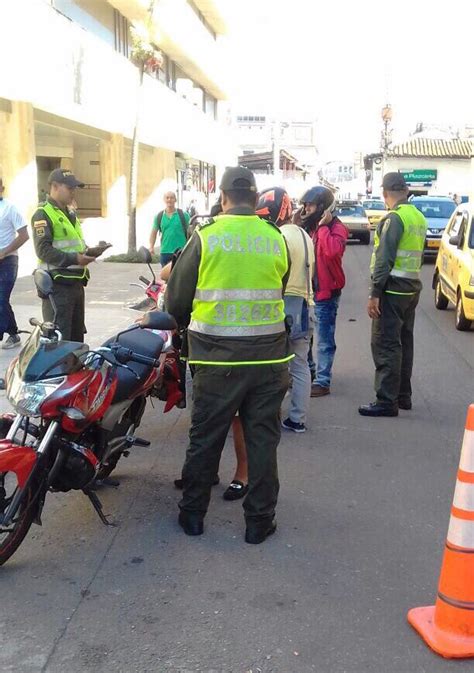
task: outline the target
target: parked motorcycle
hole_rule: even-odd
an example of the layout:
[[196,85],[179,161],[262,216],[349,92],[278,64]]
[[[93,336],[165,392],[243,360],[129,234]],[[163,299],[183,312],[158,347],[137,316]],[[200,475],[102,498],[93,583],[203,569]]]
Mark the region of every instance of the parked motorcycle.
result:
[[[166,363],[166,351],[172,349],[173,332],[177,329],[175,318],[164,312],[150,311],[137,323],[109,339],[99,348],[92,350],[84,343],[63,341],[55,323],[31,318],[29,323],[35,328],[17,358],[12,361],[6,375],[6,395],[16,413],[0,416],[0,463],[0,566],[10,558],[26,536],[32,523],[41,524],[41,515],[47,491],[81,490],[87,495],[103,523],[112,525],[103,514],[101,502],[93,489],[97,482],[109,476],[122,455],[127,455],[134,445],[146,446],[150,443],[135,436],[149,397],[167,398],[167,404],[172,406],[181,399],[181,393],[176,394],[176,381],[169,380],[169,368]],[[34,276],[39,293],[50,300],[56,317],[56,309],[52,295],[52,280],[45,271],[36,270]]]

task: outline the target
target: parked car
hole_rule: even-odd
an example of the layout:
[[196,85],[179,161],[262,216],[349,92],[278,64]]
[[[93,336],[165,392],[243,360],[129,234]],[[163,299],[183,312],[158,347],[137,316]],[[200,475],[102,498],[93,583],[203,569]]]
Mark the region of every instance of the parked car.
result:
[[334,213],[349,230],[349,239],[358,239],[363,244],[368,245],[370,242],[370,233],[369,222],[364,209],[361,203],[357,201],[352,201],[347,200],[337,202]]
[[365,209],[365,213],[369,221],[370,225],[370,229],[374,230],[379,222],[387,213],[386,207],[384,202],[380,199],[367,199],[362,201],[362,205]]
[[414,196],[410,201],[411,204],[415,205],[426,218],[428,227],[425,243],[424,258],[435,258],[439,249],[442,235],[456,206],[455,202],[448,197],[422,196]]
[[442,235],[433,278],[433,285],[436,309],[445,310],[450,302],[455,305],[455,328],[462,331],[470,329],[474,316],[474,203],[461,203],[454,211],[445,230]]

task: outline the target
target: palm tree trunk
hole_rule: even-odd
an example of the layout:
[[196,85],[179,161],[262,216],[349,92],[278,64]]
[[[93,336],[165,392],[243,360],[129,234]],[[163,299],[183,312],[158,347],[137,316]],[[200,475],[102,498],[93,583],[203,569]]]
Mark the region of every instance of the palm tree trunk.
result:
[[142,63],[139,68],[139,79],[136,116],[132,142],[130,171],[129,192],[129,216],[128,239],[128,254],[132,254],[136,252],[137,248],[136,239],[136,220],[138,181],[139,142],[139,127],[142,89],[144,74],[144,66]]

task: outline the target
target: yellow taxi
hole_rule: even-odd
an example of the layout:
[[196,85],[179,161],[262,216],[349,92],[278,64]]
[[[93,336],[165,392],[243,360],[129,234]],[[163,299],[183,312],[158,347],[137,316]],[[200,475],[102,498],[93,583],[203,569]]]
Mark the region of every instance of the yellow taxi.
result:
[[384,203],[381,199],[377,198],[373,198],[371,199],[367,199],[362,202],[362,205],[365,210],[366,215],[369,221],[371,230],[375,230],[379,222],[387,213],[386,207]]
[[463,203],[456,207],[442,236],[440,246],[436,260],[433,284],[436,309],[445,310],[450,302],[455,305],[455,328],[462,331],[470,330],[474,317],[474,203]]

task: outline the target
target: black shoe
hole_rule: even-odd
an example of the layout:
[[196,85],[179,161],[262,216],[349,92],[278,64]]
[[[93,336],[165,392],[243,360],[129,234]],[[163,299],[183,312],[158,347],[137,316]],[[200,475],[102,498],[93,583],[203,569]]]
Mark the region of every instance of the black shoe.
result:
[[226,490],[223,495],[224,500],[233,501],[241,498],[245,496],[248,491],[248,484],[244,484],[240,481],[236,480],[232,480],[229,486]]
[[410,399],[399,399],[398,401],[398,405],[399,409],[406,410],[411,410],[412,408],[412,403]]
[[398,416],[398,407],[394,406],[390,406],[377,403],[370,403],[366,405],[361,405],[358,410],[360,415],[364,416],[377,417],[394,417]]
[[267,520],[263,522],[247,524],[245,535],[245,541],[250,544],[259,544],[266,540],[265,539],[276,531],[277,525],[276,520],[272,518],[271,522]]
[[178,519],[178,522],[184,531],[186,535],[193,536],[197,536],[203,534],[204,531],[203,520],[200,516],[183,511],[180,511]]
[[[174,485],[178,490],[182,490],[183,488],[183,479],[181,478],[179,479],[174,480]],[[219,476],[217,475],[214,480],[212,484],[212,486],[218,485],[220,482]]]

